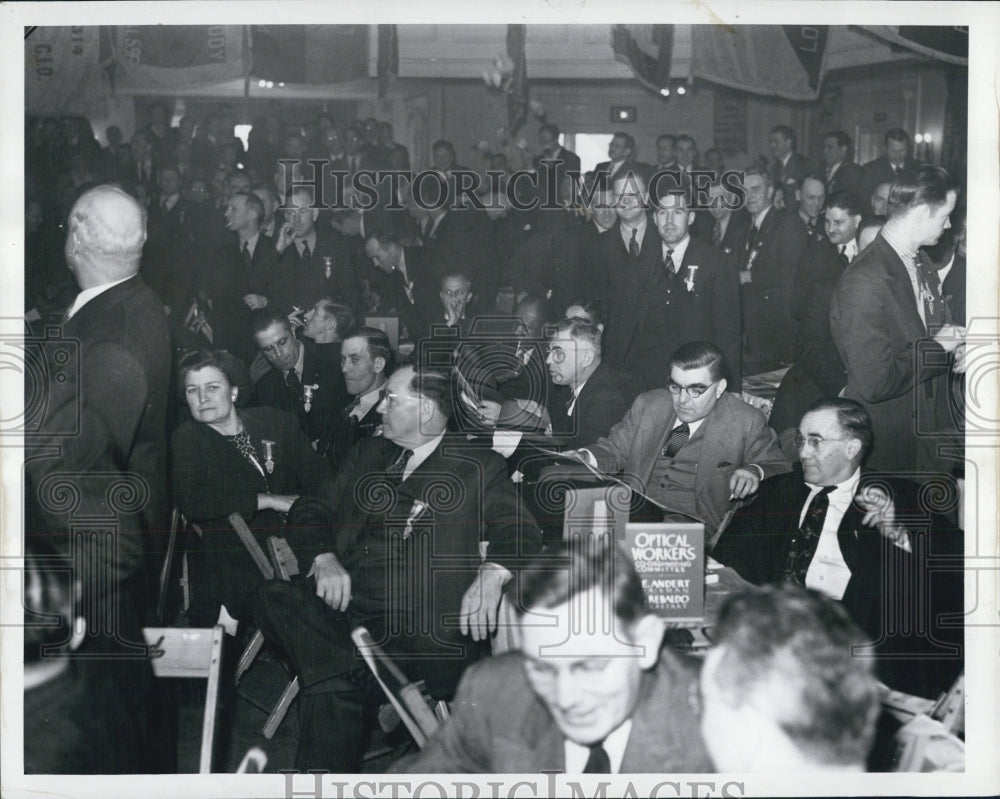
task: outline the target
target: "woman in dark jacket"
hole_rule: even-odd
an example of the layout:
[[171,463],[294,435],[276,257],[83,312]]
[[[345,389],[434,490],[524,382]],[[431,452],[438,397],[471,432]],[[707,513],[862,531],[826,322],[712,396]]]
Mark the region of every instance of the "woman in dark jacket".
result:
[[[188,562],[192,573],[192,618],[198,624],[214,625],[222,604],[236,620],[244,616],[244,601],[264,579],[226,518],[235,511],[242,515],[263,548],[268,535],[284,535],[284,515],[300,494],[313,494],[330,473],[327,463],[312,449],[293,415],[271,408],[236,409],[235,403],[239,390],[234,383],[233,358],[222,352],[192,352],[179,365],[179,383],[193,418],[180,425],[172,437],[172,481],[175,503],[188,520],[201,526],[203,536],[192,536]],[[294,551],[296,542],[288,540]]]

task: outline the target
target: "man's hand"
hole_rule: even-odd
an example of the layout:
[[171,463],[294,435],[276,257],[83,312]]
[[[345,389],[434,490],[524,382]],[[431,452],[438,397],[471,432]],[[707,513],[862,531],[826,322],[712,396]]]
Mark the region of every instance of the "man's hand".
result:
[[909,534],[905,527],[897,523],[895,519],[895,509],[893,500],[883,489],[877,486],[867,486],[860,491],[856,498],[857,504],[866,512],[861,524],[877,527],[882,535],[896,545],[909,551]]
[[934,336],[934,341],[941,345],[944,350],[950,353],[956,350],[960,345],[964,344],[966,332],[964,327],[953,325],[943,325]]
[[351,599],[351,577],[342,566],[333,553],[323,553],[315,558],[307,577],[314,576],[316,581],[316,595],[334,610],[346,611]]
[[748,269],[746,270],[739,270],[739,279],[741,286],[752,282],[752,271]]
[[967,371],[968,365],[967,347],[964,341],[953,351],[953,358],[952,371],[958,374],[963,374]]
[[477,577],[464,595],[461,604],[460,629],[463,635],[471,635],[474,641],[486,640],[496,628],[503,586],[511,576],[510,572],[501,566],[488,562],[481,564]]
[[265,296],[257,294],[249,293],[243,297],[243,301],[249,308],[253,310],[266,307],[269,302]]
[[298,499],[298,495],[280,495],[263,493],[259,493],[257,505],[258,510],[269,509],[282,513],[287,513],[294,502]]
[[285,223],[280,230],[278,238],[275,244],[276,249],[279,254],[285,250],[293,240],[294,236],[294,225],[291,223]]
[[729,483],[732,499],[742,499],[756,492],[759,486],[760,480],[759,475],[754,469],[738,468],[733,473]]
[[445,303],[445,308],[446,322],[449,327],[459,323],[463,314],[466,302],[458,300],[451,300]]

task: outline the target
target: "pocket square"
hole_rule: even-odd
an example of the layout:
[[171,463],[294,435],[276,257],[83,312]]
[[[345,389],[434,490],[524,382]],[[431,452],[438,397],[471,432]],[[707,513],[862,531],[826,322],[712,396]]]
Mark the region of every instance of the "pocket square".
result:
[[733,464],[727,461],[722,461],[717,464],[717,468],[727,468],[732,466]]

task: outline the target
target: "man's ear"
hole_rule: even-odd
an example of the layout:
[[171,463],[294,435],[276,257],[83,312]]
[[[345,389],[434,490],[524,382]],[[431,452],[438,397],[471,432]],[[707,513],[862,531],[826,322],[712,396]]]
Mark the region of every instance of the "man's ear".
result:
[[317,208],[313,208],[312,211],[312,218],[314,222],[317,220],[319,213],[319,209]]
[[236,386],[231,386],[231,393],[232,401],[235,402],[237,398],[240,389]]
[[721,397],[722,393],[724,393],[728,385],[728,381],[723,377],[719,382],[717,390],[717,397]]
[[846,449],[848,457],[852,459],[859,454],[862,448],[862,442],[857,439],[853,438],[846,441]]
[[376,356],[373,360],[373,369],[376,374],[383,374],[385,370],[386,366],[386,361],[384,357],[380,356]]
[[664,624],[660,617],[650,613],[643,616],[634,625],[632,631],[632,641],[641,647],[639,658],[640,667],[644,670],[648,670],[654,667],[659,661],[659,653],[664,631]]
[[689,226],[693,224],[696,216],[695,211],[691,210],[688,213],[687,221]]

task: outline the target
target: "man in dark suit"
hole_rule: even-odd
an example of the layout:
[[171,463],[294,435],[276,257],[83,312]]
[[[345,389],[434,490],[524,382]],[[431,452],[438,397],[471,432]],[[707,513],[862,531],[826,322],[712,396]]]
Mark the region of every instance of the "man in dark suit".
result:
[[602,362],[601,336],[602,332],[597,326],[578,320],[563,320],[549,341],[546,361],[553,388],[549,391],[547,408],[551,424],[552,436],[567,448],[577,448],[608,434],[612,426],[621,419],[628,408],[620,377]]
[[681,515],[704,520],[708,536],[712,534],[733,501],[753,494],[764,478],[789,471],[790,466],[777,445],[777,439],[760,412],[727,392],[725,357],[719,348],[709,342],[697,341],[683,345],[670,357],[670,381],[666,388],[640,394],[624,418],[603,438],[579,451],[580,457],[606,474],[619,474],[644,494]]
[[158,179],[160,192],[159,201],[150,207],[147,226],[148,232],[147,242],[144,248],[141,272],[143,279],[157,294],[172,314],[184,314],[188,308],[182,306],[190,300],[194,276],[190,253],[193,242],[185,225],[186,202],[181,195],[182,182],[177,167],[171,164],[162,164],[159,169]]
[[775,125],[769,135],[769,144],[774,160],[771,167],[771,174],[776,196],[780,191],[781,205],[776,199],[775,207],[795,210],[797,206],[796,191],[804,177],[814,172],[815,166],[810,159],[796,152],[796,137],[791,128],[786,125]]
[[944,169],[922,166],[913,180],[899,179],[890,192],[888,220],[874,241],[844,273],[833,296],[830,319],[833,338],[848,371],[844,396],[860,401],[872,418],[875,440],[870,460],[871,467],[892,472],[947,470],[951,467],[938,453],[938,444],[947,442],[949,429],[954,427],[947,391],[949,371],[964,372],[964,329],[950,323],[933,268],[918,256],[918,248],[935,243],[948,225],[958,192]]
[[791,363],[794,356],[794,326],[790,311],[795,269],[808,238],[805,227],[795,212],[783,212],[773,206],[775,191],[770,174],[756,168],[751,168],[745,171],[746,207],[753,220],[742,251],[740,276],[745,337],[744,372],[754,374],[778,368],[783,363]]
[[840,129],[826,133],[823,140],[822,159],[825,170],[824,174],[828,195],[843,191],[852,191],[863,197],[864,176],[862,167],[853,162],[854,152],[853,143],[849,135]]
[[598,163],[594,169],[595,177],[599,178],[602,174],[606,176],[608,186],[612,185],[614,181],[631,172],[640,174],[644,180],[648,179],[647,171],[648,165],[639,163],[635,158],[636,148],[634,138],[626,133],[619,131],[613,135],[608,147],[608,161]]
[[332,463],[339,466],[358,439],[374,437],[382,424],[378,409],[385,383],[395,367],[395,357],[385,332],[373,328],[361,327],[351,333],[341,345],[341,369],[348,394],[352,397],[350,403],[338,410],[333,421],[334,435],[330,454]]
[[397,315],[405,327],[410,339],[415,341],[429,333],[429,320],[436,317],[439,306],[438,295],[442,270],[434,253],[425,248],[404,246],[397,235],[392,231],[381,229],[369,232],[365,241],[365,254],[370,257],[380,273],[373,276],[373,288],[379,297],[378,310],[381,315]]
[[656,171],[672,171],[678,168],[674,153],[676,138],[670,134],[664,133],[657,137],[656,142],[657,158]]
[[803,415],[796,437],[802,468],[762,482],[756,501],[740,509],[712,552],[713,558],[736,569],[744,578],[756,584],[786,580],[815,589],[842,602],[852,617],[872,638],[879,677],[892,688],[933,698],[950,685],[961,668],[961,629],[949,629],[941,625],[940,614],[960,614],[962,606],[962,571],[934,568],[934,558],[962,556],[962,532],[923,507],[916,486],[890,477],[862,472],[861,465],[872,442],[872,421],[858,401],[834,398],[817,402]]
[[[317,532],[315,545],[297,553],[310,578],[306,584],[277,581],[265,585],[254,597],[253,614],[265,636],[283,647],[294,665],[303,688],[300,698],[300,732],[296,768],[356,772],[370,728],[366,697],[349,678],[364,667],[349,634],[352,628],[363,624],[413,679],[424,678],[432,698],[451,699],[460,675],[495,629],[502,589],[523,557],[539,551],[538,529],[521,508],[500,456],[444,437],[451,410],[451,385],[446,375],[404,366],[390,377],[379,411],[383,418],[384,437],[360,442],[351,452],[332,485],[316,501],[298,502],[290,514],[296,523]],[[447,622],[458,615],[458,628]]]
[[561,196],[563,180],[568,177],[568,173],[575,173],[578,179],[581,169],[580,157],[575,153],[559,145],[560,130],[555,124],[545,124],[539,128],[538,136],[541,153],[534,158],[533,165],[540,178],[539,190],[544,205],[551,205],[560,202],[568,202],[570,198]]
[[260,223],[263,217],[263,205],[255,195],[238,191],[227,200],[225,214],[227,232],[198,277],[196,299],[212,330],[212,347],[223,349],[240,358],[249,366],[256,354],[253,344],[250,317],[252,310],[268,306],[271,296],[271,284],[276,272],[278,258],[272,241],[260,233]]
[[328,457],[333,439],[333,421],[335,413],[347,400],[343,378],[338,369],[320,356],[312,339],[298,340],[292,330],[286,315],[271,309],[261,309],[253,314],[252,327],[255,343],[272,367],[255,382],[251,405],[271,407],[291,413],[298,419],[303,433],[321,456]]
[[751,218],[745,207],[733,208],[733,203],[738,201],[732,193],[720,182],[714,182],[709,188],[709,196],[711,200],[709,211],[714,223],[710,231],[712,245],[722,250],[725,254],[740,258],[741,254],[740,250],[744,245],[747,233],[751,225]]
[[328,296],[353,308],[358,306],[360,295],[360,278],[356,272],[350,244],[339,234],[329,228],[316,226],[320,208],[313,208],[310,193],[303,189],[296,189],[292,194],[285,212],[286,222],[281,228],[276,244],[279,260],[272,279],[270,303],[284,313],[311,308],[319,297]]
[[575,547],[556,561],[537,562],[523,571],[518,609],[519,650],[470,667],[460,684],[450,720],[415,758],[400,764],[403,770],[420,773],[514,773],[617,774],[654,772],[702,772],[710,769],[689,696],[696,680],[690,664],[662,645],[663,623],[647,609],[642,585],[626,552],[595,540]]
[[864,197],[872,194],[876,186],[882,183],[893,183],[899,179],[912,180],[921,165],[910,153],[910,137],[902,128],[892,128],[885,133],[884,140],[885,151],[883,155],[863,165],[864,177]]
[[807,407],[820,398],[837,396],[847,383],[847,373],[830,333],[830,303],[842,273],[858,254],[857,235],[861,220],[861,202],[857,195],[850,193],[839,193],[830,196],[825,213],[825,239],[811,241],[803,253],[797,273],[795,307],[799,307],[796,362],[782,379],[768,422],[778,432],[797,425]]
[[[662,348],[672,351],[688,341],[705,340],[713,342],[724,352],[729,369],[726,377],[731,386],[742,386],[742,348],[738,268],[736,258],[690,235],[689,229],[695,217],[686,192],[667,194],[659,201],[653,216],[661,241],[662,262],[646,282],[647,296],[651,299],[645,313],[657,318],[663,326]],[[660,385],[666,382],[668,375],[664,368]]]
[[663,331],[658,315],[646,313],[649,297],[646,281],[661,265],[661,240],[647,212],[648,202],[645,179],[634,173],[627,173],[612,183],[619,223],[600,240],[602,248],[596,258],[605,271],[600,277],[605,288],[598,296],[606,299],[608,310],[604,347],[605,361],[613,368],[627,373],[632,394],[661,384],[662,365],[649,359],[650,345],[655,350],[661,345],[657,338]]
[[[809,239],[822,238],[823,221],[821,214],[826,196],[826,188],[822,179],[818,175],[811,174],[804,176],[795,192],[798,216],[805,228]],[[793,308],[793,318],[797,314]]]
[[[129,706],[126,714],[111,713],[103,720],[120,748],[115,767],[120,773],[172,768],[154,760],[163,751],[147,738],[152,725],[149,701],[151,675],[140,628],[152,619],[157,575],[162,563],[169,512],[166,481],[166,409],[169,395],[171,347],[163,305],[137,274],[146,232],[145,213],[138,203],[117,187],[99,186],[82,195],[70,211],[65,251],[68,267],[80,288],[61,333],[65,342],[77,341],[77,354],[48,340],[42,348],[50,382],[28,387],[46,397],[37,432],[27,437],[25,507],[27,532],[73,538],[75,575],[92,601],[87,606],[88,637],[82,648],[89,691],[125,692]],[[88,536],[74,535],[85,518]]]

